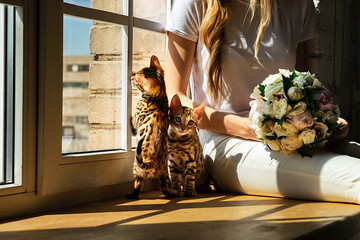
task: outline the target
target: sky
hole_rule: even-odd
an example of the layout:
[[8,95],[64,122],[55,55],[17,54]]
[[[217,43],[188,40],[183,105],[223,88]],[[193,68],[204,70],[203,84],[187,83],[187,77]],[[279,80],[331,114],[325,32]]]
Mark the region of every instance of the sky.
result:
[[[64,22],[63,45],[63,55],[90,55],[89,44],[90,29],[93,24],[93,21],[69,16],[64,16]],[[65,0],[64,2],[78,5],[86,7],[90,7],[90,0]]]

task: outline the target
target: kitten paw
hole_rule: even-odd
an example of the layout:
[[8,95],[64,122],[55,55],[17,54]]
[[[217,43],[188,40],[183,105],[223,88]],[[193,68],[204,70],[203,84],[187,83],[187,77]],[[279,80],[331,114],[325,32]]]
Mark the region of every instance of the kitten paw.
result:
[[126,198],[131,199],[139,199],[139,194],[133,192],[129,194],[126,196]]
[[166,194],[164,195],[168,198],[170,198],[179,197],[180,195],[179,191],[175,190],[168,190],[170,191]]
[[197,194],[195,190],[186,190],[184,193],[184,197],[196,197]]

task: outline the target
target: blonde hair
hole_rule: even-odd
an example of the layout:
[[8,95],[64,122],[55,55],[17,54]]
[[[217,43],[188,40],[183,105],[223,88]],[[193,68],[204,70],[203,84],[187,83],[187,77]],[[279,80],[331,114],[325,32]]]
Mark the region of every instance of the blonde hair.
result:
[[[209,53],[209,61],[207,67],[208,83],[208,93],[212,101],[216,104],[220,97],[225,97],[224,86],[222,79],[221,54],[221,48],[225,35],[224,28],[230,18],[230,0],[204,0],[205,2],[206,10],[200,30],[200,36]],[[270,23],[275,2],[275,0],[250,0],[249,9],[251,13],[250,23],[253,20],[258,2],[260,3],[260,21],[258,26],[256,39],[253,46],[254,48],[254,59],[252,65],[256,61],[262,66],[258,58],[259,47],[263,35]],[[245,19],[247,17],[246,13]]]

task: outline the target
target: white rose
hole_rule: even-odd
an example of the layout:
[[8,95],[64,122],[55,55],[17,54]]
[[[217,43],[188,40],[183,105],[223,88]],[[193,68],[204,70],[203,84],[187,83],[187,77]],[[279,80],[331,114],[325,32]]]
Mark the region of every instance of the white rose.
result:
[[316,78],[315,77],[312,85],[313,88],[320,89],[324,89],[324,85]]
[[288,104],[287,111],[287,117],[288,115],[291,119],[291,117],[302,113],[305,111],[307,106],[305,102],[301,102],[297,103],[294,107],[292,107],[289,105]]
[[262,125],[261,121],[255,131],[256,134],[259,139],[263,139],[267,137],[268,136],[274,136],[273,123],[273,121],[270,121],[263,125]]
[[288,96],[290,100],[296,102],[300,100],[304,97],[304,95],[300,87],[294,86],[293,86],[289,88],[287,92],[287,96]]
[[275,151],[279,151],[281,150],[280,146],[281,144],[279,139],[272,140],[266,139],[265,142],[271,150]]
[[296,151],[303,146],[303,141],[300,139],[299,138],[297,134],[295,135],[286,137],[281,139],[281,152],[288,153],[292,153]]
[[277,83],[270,84],[265,86],[265,97],[270,101],[274,101],[276,96],[280,95],[285,96],[284,87],[284,86],[283,82],[275,82]]
[[324,123],[327,119],[328,120],[332,122],[337,122],[338,118],[338,117],[335,113],[331,111],[327,111],[324,116],[323,122],[324,120]]
[[269,118],[274,118],[273,108],[273,104],[272,103],[268,101],[264,101],[262,105],[263,109],[262,107],[262,113],[266,116],[271,117]]
[[249,121],[248,125],[252,128],[255,129],[264,118],[264,116],[262,113],[262,101],[257,99],[252,101],[248,104],[251,106],[251,109],[249,113]]
[[297,131],[296,129],[290,121],[287,121],[283,122],[282,126],[281,126],[277,123],[274,124],[273,129],[278,137],[285,136],[290,136],[294,135]]
[[283,99],[279,100],[280,101],[276,100],[272,103],[273,107],[273,114],[275,118],[280,119],[286,114],[288,105],[287,101],[284,97]]
[[327,135],[328,128],[326,124],[319,122],[315,122],[314,125],[314,129],[316,132],[317,140],[321,140],[325,138]]
[[250,96],[250,98],[255,99],[260,99],[262,98],[261,93],[259,89],[259,88],[258,84],[256,87],[254,87],[253,91]]
[[308,144],[313,143],[315,140],[316,135],[316,131],[312,129],[306,129],[299,135],[299,139],[301,139],[305,145]]
[[287,69],[279,69],[279,73],[285,77],[289,78],[292,74],[292,72]]
[[304,88],[307,84],[307,82],[304,75],[302,74],[300,74],[300,75],[294,78],[293,80],[293,84],[297,86],[302,89],[304,89]]
[[315,75],[310,73],[311,72],[307,72],[303,74],[305,74],[305,77],[304,77],[308,84],[308,85],[312,85],[315,79]]
[[269,75],[263,82],[264,85],[268,85],[273,84],[277,82],[282,81],[282,79],[281,75],[277,74],[271,74],[273,75]]

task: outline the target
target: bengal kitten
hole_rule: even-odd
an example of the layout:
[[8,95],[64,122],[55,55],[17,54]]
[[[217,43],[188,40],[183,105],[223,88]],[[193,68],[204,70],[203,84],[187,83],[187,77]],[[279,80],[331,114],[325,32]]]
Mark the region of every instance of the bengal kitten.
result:
[[171,196],[179,196],[183,186],[184,196],[188,197],[192,197],[196,196],[196,190],[205,191],[210,191],[210,179],[204,167],[204,160],[202,146],[201,146],[197,132],[197,125],[202,115],[205,108],[205,103],[194,109],[182,106],[179,97],[176,93],[171,100],[170,109],[170,123],[168,132],[169,138],[169,142],[168,146],[169,152],[169,161],[168,165],[171,184]]
[[141,92],[142,96],[137,104],[135,112],[131,119],[132,133],[136,135],[137,146],[136,149],[136,156],[133,167],[134,183],[134,191],[128,195],[128,198],[138,198],[143,188],[145,179],[156,177],[160,177],[162,191],[167,197],[169,194],[169,179],[167,170],[168,154],[167,148],[168,140],[167,131],[169,124],[169,118],[168,113],[169,109],[164,80],[164,72],[156,56],[151,56],[150,67],[146,67],[135,73],[131,78],[132,82]]

